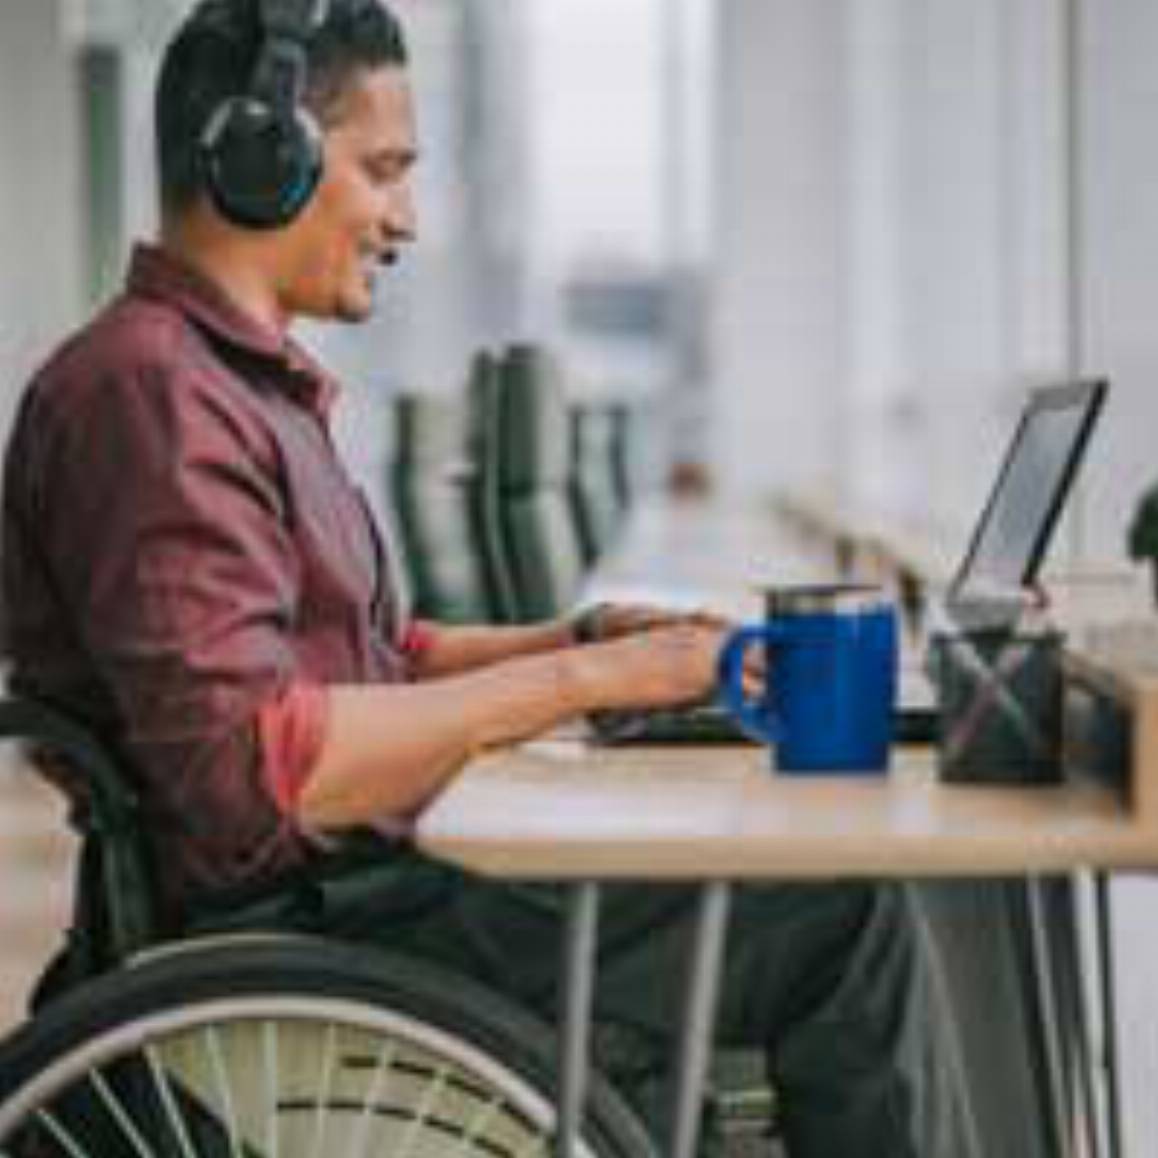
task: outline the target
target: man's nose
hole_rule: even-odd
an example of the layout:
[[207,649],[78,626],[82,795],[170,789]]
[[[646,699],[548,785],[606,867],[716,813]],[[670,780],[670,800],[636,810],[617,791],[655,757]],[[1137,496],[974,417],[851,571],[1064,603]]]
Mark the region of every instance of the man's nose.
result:
[[384,225],[392,240],[414,240],[417,232],[417,219],[411,182],[405,181],[399,183],[392,191],[388,202]]

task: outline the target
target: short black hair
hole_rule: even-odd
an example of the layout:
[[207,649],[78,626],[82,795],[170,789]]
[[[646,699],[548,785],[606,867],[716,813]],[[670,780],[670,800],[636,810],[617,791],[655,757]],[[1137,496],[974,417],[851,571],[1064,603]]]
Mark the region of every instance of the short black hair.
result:
[[[201,0],[170,42],[162,62],[155,95],[156,156],[162,209],[168,212],[185,210],[205,192],[204,176],[198,160],[198,142],[209,117],[227,99],[246,91],[252,77],[262,39],[260,0]],[[404,67],[408,59],[401,23],[381,0],[330,0],[326,23],[309,39],[305,105],[322,122],[356,70],[386,66]]]

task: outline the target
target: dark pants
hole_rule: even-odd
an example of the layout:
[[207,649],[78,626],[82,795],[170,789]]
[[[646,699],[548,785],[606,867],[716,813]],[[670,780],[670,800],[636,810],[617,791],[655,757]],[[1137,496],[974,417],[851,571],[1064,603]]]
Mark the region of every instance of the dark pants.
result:
[[[905,886],[840,883],[736,888],[733,903],[717,1030],[718,1042],[764,1048],[780,1100],[783,1138],[792,1158],[957,1158],[978,1153],[961,1085],[955,1034],[922,924]],[[433,959],[470,975],[553,1020],[556,1012],[564,894],[554,886],[514,886],[477,878],[402,849],[389,863],[334,878],[289,900],[228,917],[206,915],[194,931],[271,926],[331,935]],[[657,1046],[658,1056],[670,1059],[681,1013],[683,970],[692,937],[696,890],[691,886],[623,884],[603,889],[596,1002],[598,1020],[626,1027]]]

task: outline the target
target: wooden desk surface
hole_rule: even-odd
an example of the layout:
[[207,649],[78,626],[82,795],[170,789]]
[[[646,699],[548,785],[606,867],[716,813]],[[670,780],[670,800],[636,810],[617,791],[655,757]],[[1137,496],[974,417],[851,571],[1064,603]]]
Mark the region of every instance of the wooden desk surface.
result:
[[[1074,634],[1074,666],[1129,716],[1129,765],[1122,785],[1073,777],[1063,786],[1036,788],[942,785],[935,779],[933,750],[898,749],[889,777],[789,777],[772,774],[763,749],[716,747],[593,748],[576,739],[544,741],[478,760],[426,811],[418,827],[418,842],[431,854],[483,873],[524,879],[623,878],[657,879],[864,876],[984,876],[1088,867],[1158,867],[1158,633],[1094,623],[1088,632]],[[792,535],[767,512],[688,508],[647,514],[626,550],[603,571],[607,592],[657,576],[713,594],[713,605],[750,615],[759,602],[753,590],[758,583],[813,576],[830,566],[830,556],[810,545],[793,549]],[[1121,606],[1137,611],[1132,597]]]
[[1036,788],[949,786],[935,781],[931,750],[901,749],[888,776],[782,776],[770,772],[765,751],[754,747],[591,748],[578,739],[540,742],[478,761],[423,815],[418,841],[429,853],[488,875],[533,879],[611,878],[672,879],[861,876],[977,876],[1066,869],[1079,866],[1134,867],[1158,864],[1158,826],[1142,822],[1116,791],[1092,781]]

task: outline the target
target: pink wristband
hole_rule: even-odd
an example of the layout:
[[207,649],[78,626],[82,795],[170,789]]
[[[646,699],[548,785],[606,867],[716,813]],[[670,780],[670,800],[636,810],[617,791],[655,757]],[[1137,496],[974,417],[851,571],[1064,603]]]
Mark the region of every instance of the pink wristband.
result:
[[299,682],[290,685],[278,696],[263,706],[257,719],[263,774],[267,788],[283,814],[293,815],[300,795],[320,755],[327,733],[329,714],[329,692],[324,686]]

